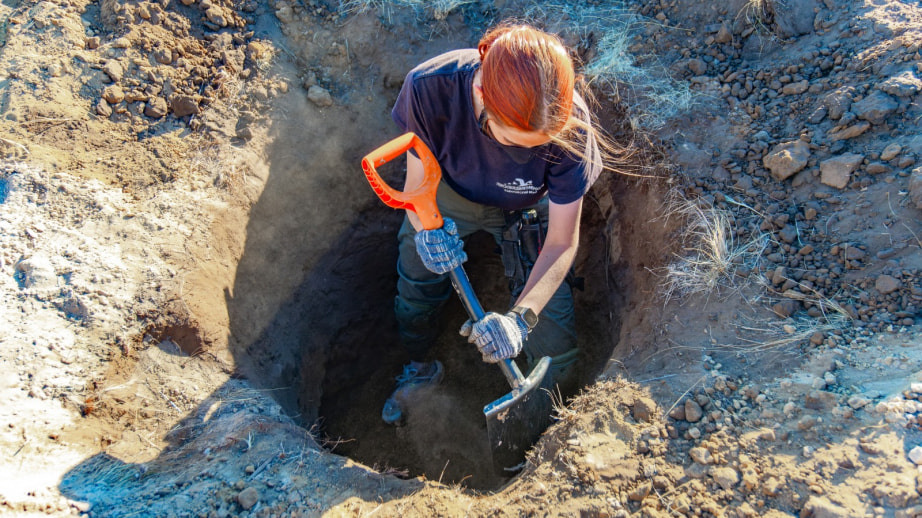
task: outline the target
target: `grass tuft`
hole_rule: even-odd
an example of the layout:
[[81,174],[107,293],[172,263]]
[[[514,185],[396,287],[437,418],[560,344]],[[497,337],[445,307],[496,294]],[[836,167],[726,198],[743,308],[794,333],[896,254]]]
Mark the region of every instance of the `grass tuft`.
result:
[[713,206],[704,206],[676,195],[665,212],[669,215],[683,217],[687,222],[683,243],[684,255],[676,255],[676,260],[665,269],[665,297],[667,302],[673,297],[681,298],[696,293],[720,293],[721,289],[736,288],[749,282],[754,276],[747,273],[739,276],[738,272],[756,272],[764,251],[770,242],[768,234],[758,234],[747,240],[740,242],[733,230],[728,212]]

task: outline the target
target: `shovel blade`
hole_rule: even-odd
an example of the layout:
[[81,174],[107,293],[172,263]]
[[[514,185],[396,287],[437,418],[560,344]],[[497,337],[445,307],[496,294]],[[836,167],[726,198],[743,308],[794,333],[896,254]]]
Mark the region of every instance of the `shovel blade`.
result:
[[551,392],[552,377],[547,373],[551,360],[548,356],[539,361],[521,386],[508,394],[486,406],[484,410],[494,469],[499,476],[510,476],[516,473],[524,462],[526,453],[550,424],[552,407]]

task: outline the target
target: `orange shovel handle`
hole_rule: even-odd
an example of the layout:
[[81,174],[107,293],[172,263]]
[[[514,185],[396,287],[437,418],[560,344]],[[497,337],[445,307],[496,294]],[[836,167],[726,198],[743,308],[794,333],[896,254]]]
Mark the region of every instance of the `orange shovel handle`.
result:
[[[430,230],[441,228],[444,222],[436,204],[436,194],[441,175],[441,169],[431,150],[413,133],[406,133],[377,148],[362,159],[362,165],[366,178],[377,195],[385,204],[393,208],[410,210],[416,213],[425,229]],[[379,175],[376,168],[402,155],[412,148],[423,164],[424,178],[420,186],[409,192],[399,191],[389,186]]]

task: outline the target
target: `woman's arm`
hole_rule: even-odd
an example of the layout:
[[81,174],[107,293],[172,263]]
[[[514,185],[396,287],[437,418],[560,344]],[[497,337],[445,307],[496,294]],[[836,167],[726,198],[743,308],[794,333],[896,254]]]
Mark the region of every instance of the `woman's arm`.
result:
[[567,204],[549,203],[549,214],[548,231],[544,245],[522,292],[515,305],[531,308],[538,315],[565,279],[574,260],[579,240],[579,226],[582,204],[582,197],[578,200]]

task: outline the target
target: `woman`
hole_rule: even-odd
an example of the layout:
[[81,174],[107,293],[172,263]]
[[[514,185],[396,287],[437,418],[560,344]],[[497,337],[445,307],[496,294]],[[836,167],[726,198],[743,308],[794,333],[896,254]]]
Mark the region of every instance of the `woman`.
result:
[[[415,388],[442,380],[443,365],[426,357],[438,334],[437,315],[453,290],[446,273],[466,260],[462,239],[478,230],[486,230],[499,242],[511,213],[535,208],[547,230],[543,246],[510,312],[491,312],[474,324],[466,323],[461,332],[477,345],[487,363],[515,357],[524,349],[530,365],[545,355],[553,357],[551,371],[559,383],[575,383],[576,339],[572,294],[566,279],[577,250],[582,199],[603,168],[597,143],[603,142],[592,125],[587,105],[576,91],[577,81],[568,51],[557,37],[526,25],[503,25],[487,32],[476,49],[455,50],[421,63],[408,74],[391,114],[401,129],[416,133],[435,155],[444,173],[436,198],[445,223],[440,230],[423,230],[415,213],[408,211],[399,235],[398,290],[395,305],[401,340],[411,358],[381,414],[386,423],[399,423],[404,416],[404,401]],[[422,162],[412,152],[408,154],[406,190],[414,189],[423,179]]]

